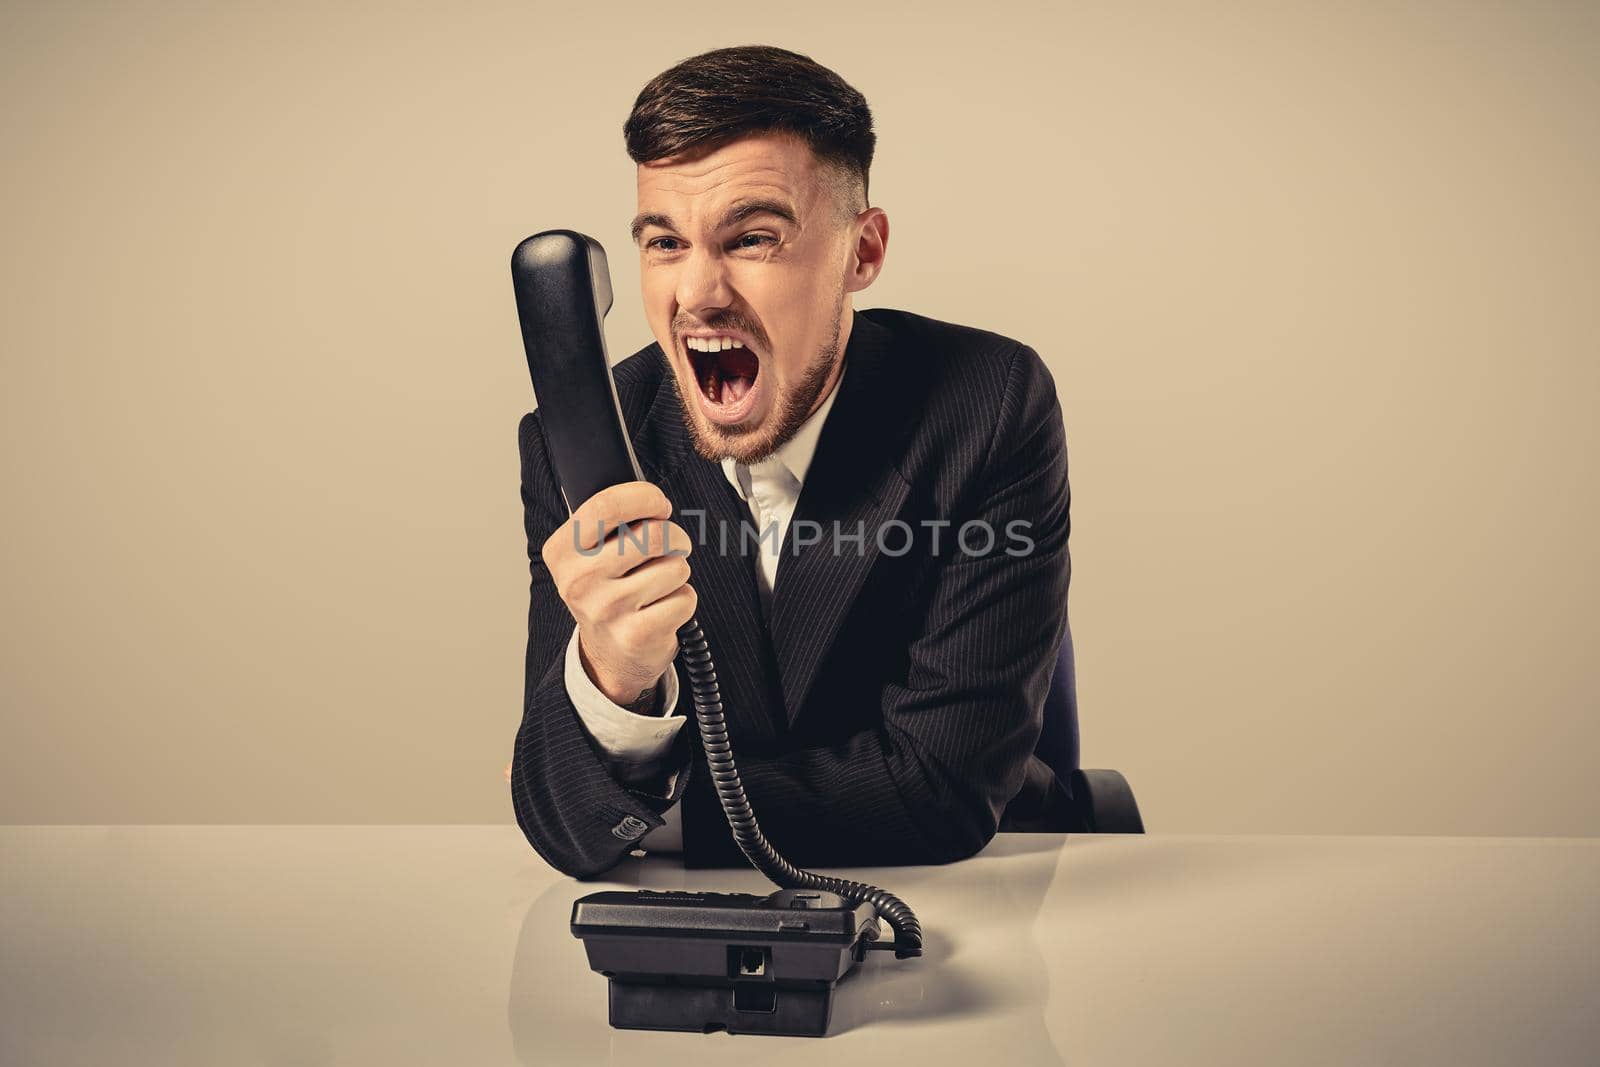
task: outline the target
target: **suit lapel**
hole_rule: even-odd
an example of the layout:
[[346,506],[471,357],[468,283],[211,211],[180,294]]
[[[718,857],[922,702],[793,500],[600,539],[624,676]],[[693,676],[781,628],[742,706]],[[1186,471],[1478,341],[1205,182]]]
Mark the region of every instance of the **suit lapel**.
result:
[[[896,382],[891,332],[856,311],[845,355],[846,370],[800,494],[778,567],[772,611],[772,634],[789,724],[793,724],[804,704],[821,661],[878,556],[878,531],[901,512],[909,488],[897,468],[898,450],[909,424],[909,382]],[[804,521],[819,525],[822,538],[796,550],[796,531]],[[860,543],[840,540],[840,551],[835,551],[834,530],[844,535],[864,534]],[[885,536],[891,547],[900,544],[904,535],[892,528]]]

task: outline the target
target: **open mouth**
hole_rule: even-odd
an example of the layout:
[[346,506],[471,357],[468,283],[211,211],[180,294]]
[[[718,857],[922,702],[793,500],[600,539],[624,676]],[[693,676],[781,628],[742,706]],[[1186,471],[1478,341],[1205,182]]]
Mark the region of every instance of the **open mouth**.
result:
[[[684,339],[687,356],[698,385],[703,409],[718,422],[733,422],[742,417],[750,407],[755,395],[760,369],[760,361],[756,354],[733,339],[709,339],[689,337]],[[717,345],[717,351],[706,350],[712,345]]]

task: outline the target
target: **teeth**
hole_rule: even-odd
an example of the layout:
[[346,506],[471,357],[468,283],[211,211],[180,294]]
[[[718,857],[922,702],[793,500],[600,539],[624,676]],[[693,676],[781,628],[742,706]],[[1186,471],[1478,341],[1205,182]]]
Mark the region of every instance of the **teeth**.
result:
[[691,350],[705,352],[717,352],[733,348],[741,348],[745,347],[739,340],[729,337],[704,338],[691,336],[685,338],[685,346]]

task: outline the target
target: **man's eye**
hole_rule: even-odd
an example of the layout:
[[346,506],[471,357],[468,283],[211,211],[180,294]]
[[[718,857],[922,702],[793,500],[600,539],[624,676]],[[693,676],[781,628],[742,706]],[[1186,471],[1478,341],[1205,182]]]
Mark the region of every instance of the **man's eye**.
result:
[[[777,239],[769,234],[744,234],[734,242],[734,247],[740,249],[758,248],[770,244],[777,244]],[[680,240],[672,237],[657,237],[647,242],[645,248],[669,253],[680,250]]]

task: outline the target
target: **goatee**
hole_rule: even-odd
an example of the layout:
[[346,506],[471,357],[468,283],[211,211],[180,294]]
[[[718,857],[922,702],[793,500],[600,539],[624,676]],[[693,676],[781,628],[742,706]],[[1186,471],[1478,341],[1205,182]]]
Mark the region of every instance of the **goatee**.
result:
[[750,430],[730,432],[713,424],[702,424],[693,408],[694,398],[686,394],[680,385],[678,389],[683,418],[695,451],[707,461],[718,462],[729,457],[748,466],[767,457],[790,440],[810,415],[828,382],[840,356],[841,318],[844,294],[841,292],[833,322],[832,335],[808,364],[791,390],[778,398],[776,408],[761,425]]

